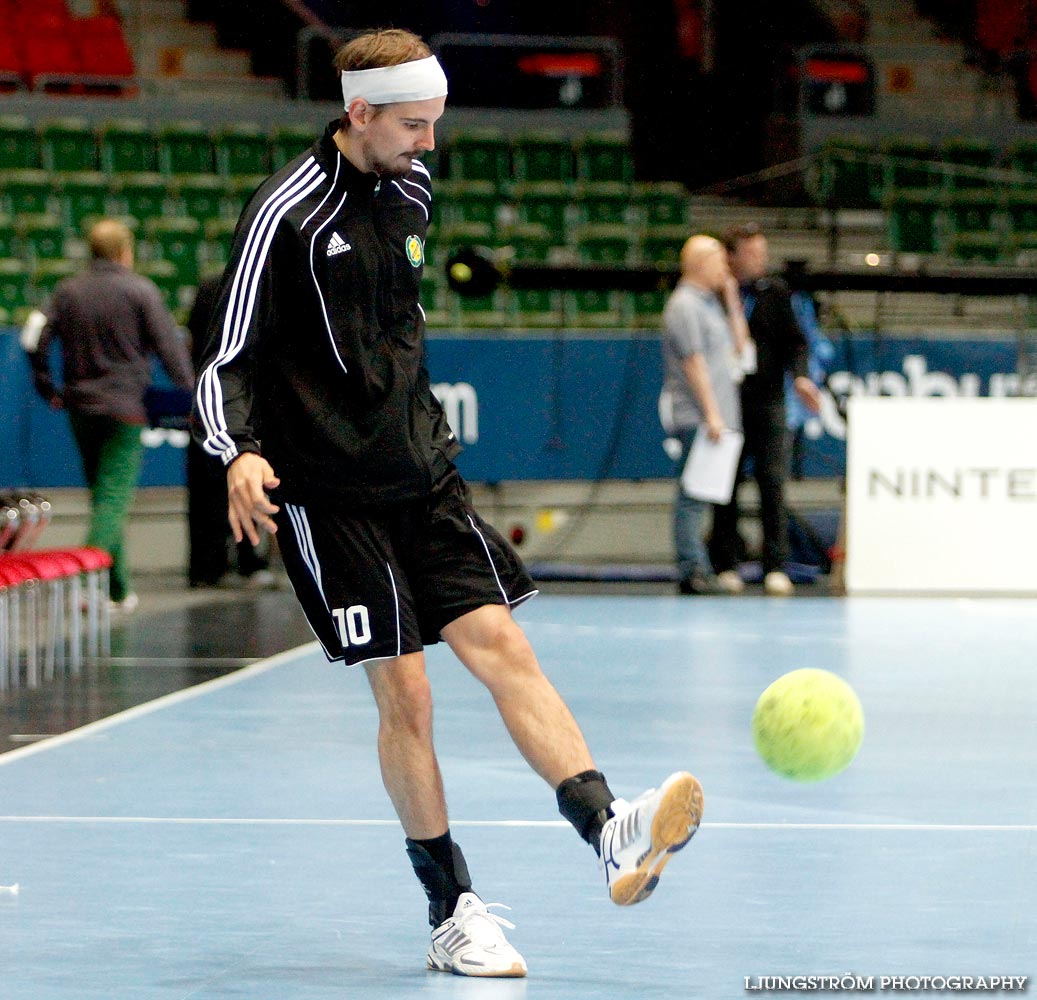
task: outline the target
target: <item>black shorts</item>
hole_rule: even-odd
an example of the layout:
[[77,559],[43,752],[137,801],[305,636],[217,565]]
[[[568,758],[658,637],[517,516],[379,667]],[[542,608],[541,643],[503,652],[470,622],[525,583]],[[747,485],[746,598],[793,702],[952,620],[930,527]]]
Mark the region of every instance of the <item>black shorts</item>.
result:
[[275,496],[279,546],[284,565],[308,620],[329,658],[350,664],[416,652],[439,641],[441,629],[461,615],[486,605],[516,605],[538,592],[518,555],[497,531],[482,520],[471,505],[468,487],[454,468],[422,499],[345,512],[334,505],[286,503]]

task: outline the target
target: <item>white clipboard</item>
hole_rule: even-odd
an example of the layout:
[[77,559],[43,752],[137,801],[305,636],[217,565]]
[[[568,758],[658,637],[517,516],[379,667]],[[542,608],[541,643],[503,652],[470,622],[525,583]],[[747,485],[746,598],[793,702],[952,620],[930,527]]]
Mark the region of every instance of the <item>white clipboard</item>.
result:
[[717,442],[711,440],[703,424],[697,432],[681,475],[681,486],[685,494],[696,499],[722,504],[731,502],[741,455],[744,437],[741,431],[725,429]]

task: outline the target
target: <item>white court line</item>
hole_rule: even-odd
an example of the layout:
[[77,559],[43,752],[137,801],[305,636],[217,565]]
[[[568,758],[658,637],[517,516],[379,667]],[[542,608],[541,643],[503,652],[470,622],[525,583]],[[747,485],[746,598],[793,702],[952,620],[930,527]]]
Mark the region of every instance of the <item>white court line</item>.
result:
[[260,661],[234,672],[157,698],[67,732],[44,739],[31,745],[0,754],[0,767],[33,754],[56,748],[132,720],[215,691],[251,678],[319,649],[318,642],[313,642]]
[[[0,823],[148,825],[251,826],[341,827],[399,827],[398,819],[328,819],[219,817],[65,816],[31,815],[21,816],[0,816]],[[955,832],[1037,832],[1037,824],[834,823],[714,822],[701,824],[703,829],[801,831]],[[450,827],[533,828],[570,828],[566,820],[451,820]]]

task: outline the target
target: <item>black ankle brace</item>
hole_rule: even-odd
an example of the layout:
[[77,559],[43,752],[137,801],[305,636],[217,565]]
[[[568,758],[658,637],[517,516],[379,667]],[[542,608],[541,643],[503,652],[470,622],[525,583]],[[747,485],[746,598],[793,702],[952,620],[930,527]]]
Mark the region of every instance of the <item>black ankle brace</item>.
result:
[[437,927],[452,914],[460,895],[473,889],[465,860],[460,848],[455,842],[449,841],[451,864],[445,865],[437,860],[422,842],[406,838],[406,850],[416,874],[424,889],[429,900],[429,922],[432,927]]
[[598,851],[601,829],[611,815],[610,807],[615,798],[608,786],[602,773],[590,769],[565,780],[557,787],[556,794],[559,810],[563,817],[571,823],[583,839],[589,843]]

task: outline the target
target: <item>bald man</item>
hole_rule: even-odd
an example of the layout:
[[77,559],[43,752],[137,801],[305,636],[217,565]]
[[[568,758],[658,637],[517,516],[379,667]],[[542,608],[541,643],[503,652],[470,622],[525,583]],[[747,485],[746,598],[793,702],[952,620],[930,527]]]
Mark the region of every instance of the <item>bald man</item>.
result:
[[[96,223],[87,234],[92,260],[84,271],[59,283],[46,310],[47,320],[36,349],[30,355],[37,392],[54,409],[66,408],[91,493],[91,515],[86,544],[103,549],[112,556],[111,597],[115,608],[132,612],[138,601],[132,589],[124,541],[125,523],[136,485],[142,457],[141,431],[147,422],[143,395],[151,380],[151,355],[157,355],[175,385],[190,392],[194,383],[188,351],[154,282],[133,272],[134,242],[129,228],[119,220],[105,219]],[[49,363],[49,343],[56,338],[61,343],[63,386],[56,387]]]
[[738,388],[747,352],[748,330],[735,278],[730,269],[725,249],[719,241],[706,235],[694,235],[685,242],[680,255],[681,277],[663,313],[664,386],[659,400],[660,416],[665,430],[680,443],[673,525],[680,595],[737,593],[741,588],[734,572],[716,577],[702,537],[708,502],[686,494],[680,483],[680,476],[697,433],[703,433],[718,442],[725,429],[741,429]]

